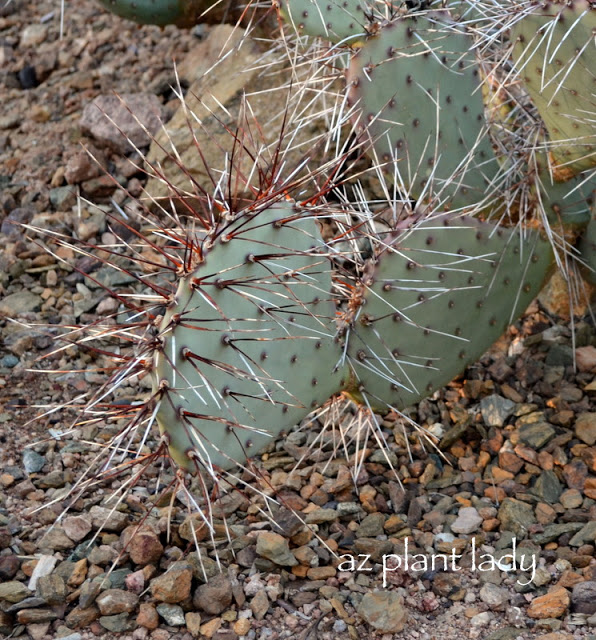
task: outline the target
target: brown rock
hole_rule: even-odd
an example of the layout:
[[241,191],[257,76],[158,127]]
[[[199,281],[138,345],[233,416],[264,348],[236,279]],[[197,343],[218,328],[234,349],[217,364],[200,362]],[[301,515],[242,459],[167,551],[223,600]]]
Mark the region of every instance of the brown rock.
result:
[[329,578],[335,577],[336,573],[336,569],[331,566],[325,566],[321,567],[313,567],[307,570],[307,577],[311,580],[325,580]]
[[150,603],[142,603],[138,614],[136,620],[137,625],[148,629],[153,630],[157,628],[159,624],[159,616],[155,606]]
[[218,574],[212,578],[205,584],[199,586],[196,590],[193,599],[193,605],[211,615],[217,615],[221,613],[230,606],[232,599],[232,586],[228,577],[222,574]]
[[590,345],[588,346],[580,347],[575,350],[577,368],[581,372],[591,372],[596,373],[596,347]]
[[138,603],[138,596],[130,592],[119,589],[108,589],[100,594],[96,599],[96,603],[102,615],[106,616],[113,615],[125,612],[132,612],[136,607]]
[[596,477],[587,478],[584,487],[584,494],[589,498],[596,500]]
[[77,542],[83,540],[92,529],[91,523],[87,517],[83,516],[67,516],[64,520],[62,524],[64,532],[72,541]]
[[167,572],[158,577],[150,581],[150,589],[153,596],[156,600],[173,604],[181,602],[190,596],[192,576],[192,567],[189,563],[181,562],[177,562],[172,565]]
[[84,609],[80,607],[75,607],[67,616],[65,622],[69,628],[74,629],[85,627],[90,625],[94,621],[98,619],[101,615],[99,609],[94,605]]
[[563,474],[569,488],[583,490],[586,478],[588,473],[587,466],[581,459],[574,459],[563,467]]
[[201,615],[196,612],[187,612],[185,615],[185,620],[187,628],[190,634],[194,637],[199,637],[200,633],[201,623]]
[[122,545],[128,552],[132,561],[136,564],[142,566],[149,564],[157,564],[163,553],[164,549],[158,537],[153,531],[147,530],[137,530],[136,526],[126,527],[121,536]]
[[568,591],[564,587],[557,586],[545,594],[532,600],[527,611],[528,616],[535,619],[558,618],[565,614],[570,604],[570,596]]
[[578,415],[575,424],[575,433],[578,438],[590,446],[596,444],[596,412],[586,412]]
[[23,609],[17,612],[17,621],[21,624],[35,624],[52,621],[58,618],[57,613],[50,609]]

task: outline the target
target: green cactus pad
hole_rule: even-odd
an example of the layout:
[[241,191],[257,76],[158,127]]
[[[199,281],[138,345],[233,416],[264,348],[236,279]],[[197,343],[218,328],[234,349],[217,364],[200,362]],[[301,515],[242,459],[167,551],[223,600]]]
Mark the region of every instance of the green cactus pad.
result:
[[[596,286],[596,218],[595,216],[587,226],[584,234],[578,243],[579,257],[584,266],[583,272],[587,280],[592,284]],[[596,209],[595,208],[594,213],[596,217]]]
[[487,133],[479,70],[472,51],[472,40],[447,22],[448,18],[444,13],[432,12],[425,15],[402,18],[383,28],[380,33],[365,44],[354,57],[348,75],[350,104],[358,108],[360,127],[366,130],[373,143],[376,161],[383,163],[387,176],[396,178],[398,184],[412,198],[432,202],[434,208],[470,208],[476,211],[491,199],[491,184],[499,169]]
[[220,232],[201,266],[181,280],[174,300],[167,310],[159,329],[161,345],[154,355],[153,392],[161,398],[157,419],[162,434],[167,434],[170,452],[176,463],[190,470],[215,465],[221,468],[229,468],[253,455],[270,442],[272,436],[290,428],[342,387],[342,372],[333,370],[341,355],[341,346],[335,340],[335,306],[331,299],[331,273],[316,223],[311,216],[298,216],[290,203],[280,203],[254,216],[244,216]]
[[171,24],[181,27],[191,27],[197,24],[210,10],[216,4],[214,0],[98,0],[102,6],[120,17],[131,20],[140,24],[149,24],[164,26]]
[[540,197],[543,210],[551,223],[561,222],[565,225],[570,225],[582,227],[589,223],[596,198],[596,172],[578,175],[565,182],[556,182],[546,168],[539,173]]
[[363,280],[365,304],[358,309],[347,332],[349,336],[348,356],[353,370],[351,393],[379,409],[390,407],[400,410],[415,403],[446,384],[484,353],[499,337],[511,321],[524,311],[547,277],[553,257],[551,246],[535,232],[505,229],[468,217],[450,220],[438,217],[399,234],[379,256],[378,263]]
[[364,39],[381,23],[390,18],[401,2],[380,2],[376,0],[326,0],[322,2],[315,0],[280,0],[278,4],[281,13],[285,20],[298,34],[324,38],[334,43],[351,44]]
[[536,3],[534,12],[526,15],[516,23],[511,32],[511,39],[514,43],[513,57],[521,78],[547,128],[551,143],[550,150],[557,164],[569,172],[574,173],[596,166],[596,75],[595,71],[596,49],[594,34],[596,30],[596,10],[587,0],[575,0],[569,3],[542,2]]

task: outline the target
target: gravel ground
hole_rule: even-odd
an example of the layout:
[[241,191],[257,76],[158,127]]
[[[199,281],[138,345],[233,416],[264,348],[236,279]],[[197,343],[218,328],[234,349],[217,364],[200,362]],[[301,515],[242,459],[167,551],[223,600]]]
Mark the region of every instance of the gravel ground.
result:
[[[130,25],[81,0],[68,1],[61,40],[58,2],[15,0],[0,11],[0,212],[2,252],[0,256],[0,443],[0,638],[103,638],[251,640],[368,638],[416,640],[478,638],[494,640],[596,638],[596,330],[589,312],[572,326],[536,302],[502,340],[461,378],[419,404],[411,416],[434,433],[443,457],[427,447],[393,415],[381,420],[390,458],[404,484],[401,489],[382,452],[370,447],[354,484],[351,460],[342,456],[328,463],[332,433],[294,469],[321,427],[316,422],[273,444],[259,462],[267,485],[284,506],[265,519],[262,496],[231,491],[216,502],[219,527],[216,539],[222,574],[209,541],[200,539],[202,562],[194,550],[192,529],[205,533],[175,495],[154,502],[153,486],[166,487],[173,474],[153,466],[113,512],[105,500],[124,485],[122,478],[105,477],[72,503],[67,517],[55,524],[75,483],[113,432],[109,424],[88,425],[61,437],[74,413],[66,411],[30,422],[44,407],[60,401],[77,405],[103,381],[108,359],[69,348],[55,354],[55,326],[91,323],[119,308],[92,279],[131,293],[137,286],[90,256],[77,255],[11,223],[24,223],[94,244],[112,241],[108,215],[113,205],[133,206],[145,182],[134,155],[112,131],[102,138],[86,107],[100,95],[104,109],[115,108],[111,95],[144,93],[135,110],[146,122],[175,113],[173,60],[182,62],[199,41],[197,34]],[[128,403],[142,398],[147,390],[142,380],[121,390]],[[107,168],[109,176],[88,160],[81,143]],[[140,148],[149,142],[135,124]],[[59,371],[51,375],[32,372],[41,368]],[[440,553],[453,559],[446,571]],[[234,541],[226,543],[224,520]],[[396,565],[409,555],[408,569]],[[308,527],[291,514],[300,511]]]

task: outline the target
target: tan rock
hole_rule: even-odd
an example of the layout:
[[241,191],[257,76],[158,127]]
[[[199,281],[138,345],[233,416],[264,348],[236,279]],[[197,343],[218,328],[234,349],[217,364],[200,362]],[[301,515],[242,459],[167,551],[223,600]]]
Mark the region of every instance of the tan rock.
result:
[[200,629],[200,633],[207,638],[212,638],[221,626],[222,622],[222,618],[215,618],[201,625]]
[[532,600],[527,611],[528,616],[535,619],[558,618],[564,615],[568,608],[570,603],[570,596],[568,591],[562,587],[558,586],[545,594]]
[[190,596],[192,576],[192,566],[187,563],[176,563],[168,571],[150,582],[150,589],[153,596],[156,600],[172,604],[181,602]]
[[194,637],[198,637],[200,634],[201,621],[201,617],[200,613],[194,612],[187,612],[185,615],[185,620],[187,628],[190,634]]
[[381,633],[397,633],[403,630],[408,617],[407,611],[403,606],[403,598],[395,592],[389,591],[366,592],[358,608],[358,612],[367,623]]

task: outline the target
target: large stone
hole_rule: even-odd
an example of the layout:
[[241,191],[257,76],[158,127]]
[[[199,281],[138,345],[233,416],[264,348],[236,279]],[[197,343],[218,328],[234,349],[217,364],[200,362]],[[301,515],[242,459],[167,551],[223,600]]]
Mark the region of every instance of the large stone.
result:
[[[158,166],[165,179],[150,178],[145,189],[150,197],[158,200],[173,197],[167,182],[184,192],[185,199],[191,194],[198,194],[201,188],[211,193],[214,187],[213,180],[218,180],[233,156],[236,163],[234,174],[240,176],[252,176],[251,186],[258,186],[258,172],[253,172],[254,155],[261,155],[267,162],[273,158],[279,139],[284,113],[293,114],[293,98],[300,92],[291,90],[289,79],[294,78],[293,86],[297,87],[309,71],[305,66],[286,70],[280,65],[276,72],[260,72],[262,53],[255,40],[248,38],[242,29],[228,25],[219,25],[210,30],[208,37],[193,51],[192,60],[194,79],[185,96],[185,106],[181,105],[172,118],[157,134],[148,154],[148,163]],[[286,131],[291,133],[292,150],[285,157],[287,167],[296,164],[314,149],[313,138],[326,131],[323,119],[311,118],[300,109],[301,123],[286,122]],[[240,182],[233,185],[242,197],[251,191]],[[318,110],[316,97],[310,107],[312,114]],[[289,81],[280,85],[279,78],[285,72]],[[176,156],[170,158],[172,147],[176,148]],[[245,108],[245,95],[250,105],[250,110]],[[242,150],[245,145],[252,154]],[[238,130],[239,140],[233,135]]]
[[7,581],[9,582],[0,583],[0,600],[5,600],[11,603],[16,603],[21,601],[32,594],[30,591],[23,583],[16,581]]
[[148,93],[134,93],[136,94],[106,95],[99,95],[90,103],[85,106],[80,122],[81,131],[92,137],[100,144],[120,153],[132,152],[135,146],[140,148],[148,146],[151,142],[151,135],[156,133],[161,126],[163,115],[163,107],[156,95]]
[[395,592],[389,591],[377,591],[365,593],[358,608],[358,612],[361,617],[378,632],[383,633],[397,633],[403,630],[408,616],[407,612],[403,606],[403,598]]

